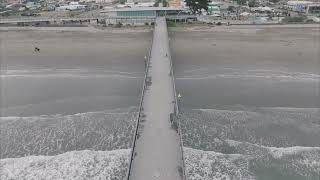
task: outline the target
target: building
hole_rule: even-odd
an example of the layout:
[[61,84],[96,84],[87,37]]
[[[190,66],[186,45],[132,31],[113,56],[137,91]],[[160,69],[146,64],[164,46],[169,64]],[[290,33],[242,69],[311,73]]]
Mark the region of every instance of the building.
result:
[[153,17],[169,15],[177,15],[184,10],[182,8],[164,7],[137,7],[135,8],[127,8],[115,9],[109,10],[109,12],[110,16],[125,17]]
[[7,4],[14,4],[18,3],[22,4],[23,2],[23,0],[7,0],[6,3]]
[[309,1],[288,1],[287,4],[288,9],[293,10],[291,11],[301,12],[305,12],[306,8],[309,4],[313,4],[313,2]]
[[136,3],[134,7],[154,7],[154,4],[156,3],[152,2],[142,2],[140,3]]
[[95,0],[95,3],[112,3],[114,1],[112,0]]
[[37,3],[31,2],[27,2],[25,5],[27,9],[32,10],[40,9],[41,7],[41,5]]
[[293,10],[291,11],[303,12],[307,14],[320,14],[320,3],[309,1],[288,1],[287,4],[288,9]]
[[308,14],[320,14],[320,3],[314,3],[312,4],[308,4],[305,11],[307,15]]
[[58,11],[71,10],[69,11],[80,10],[84,10],[88,7],[86,5],[82,5],[77,2],[70,2],[69,5],[66,5],[58,7],[55,9]]
[[211,2],[208,4],[208,13],[211,14],[220,14],[221,13],[220,10],[220,4],[215,3]]
[[182,7],[181,0],[169,0],[169,7],[180,8]]
[[15,11],[24,11],[25,9],[25,5],[23,4],[18,3],[14,4],[10,4],[5,7],[7,9],[9,9]]

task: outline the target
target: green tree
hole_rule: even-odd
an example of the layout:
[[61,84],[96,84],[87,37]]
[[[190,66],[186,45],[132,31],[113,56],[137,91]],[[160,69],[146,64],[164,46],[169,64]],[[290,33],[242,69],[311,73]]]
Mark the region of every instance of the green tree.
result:
[[237,4],[240,5],[245,5],[247,0],[236,0]]
[[163,7],[168,7],[169,5],[168,1],[166,0],[156,0],[154,6],[155,7],[159,7],[159,5],[161,2]]
[[202,9],[206,10],[206,11],[208,10],[208,6],[209,0],[186,0],[186,5],[189,6],[190,9],[193,14],[200,14]]
[[250,7],[255,7],[257,3],[256,2],[255,0],[249,0],[248,5]]
[[281,0],[268,0],[273,3],[277,3]]
[[235,7],[233,6],[228,6],[227,11],[234,12],[235,12]]
[[163,3],[163,7],[169,7],[169,5],[168,1],[164,0],[161,2]]
[[155,1],[154,5],[152,6],[156,7],[159,7],[159,1]]

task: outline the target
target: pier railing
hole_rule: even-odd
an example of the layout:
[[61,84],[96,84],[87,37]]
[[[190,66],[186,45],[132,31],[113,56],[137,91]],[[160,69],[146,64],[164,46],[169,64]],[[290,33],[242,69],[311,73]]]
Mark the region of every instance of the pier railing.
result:
[[[142,89],[139,106],[138,115],[135,130],[134,136],[133,136],[131,152],[130,156],[129,165],[126,178],[128,180],[130,179],[131,172],[132,170],[132,166],[135,154],[136,140],[137,142],[139,131],[139,126],[143,111],[143,105],[144,97],[147,85],[147,80],[150,63],[152,47],[153,45],[153,37],[152,39],[151,46],[149,50],[149,54],[147,58],[144,80],[143,84]],[[177,95],[176,90],[174,77],[173,70],[173,66],[171,58],[171,53],[169,49],[168,53],[168,57],[170,61],[170,71],[171,79],[174,95],[174,112],[175,116],[178,116],[179,112],[179,104]],[[182,163],[182,180],[186,180],[185,166],[185,162],[183,148],[183,141],[182,136],[180,119],[178,117],[178,132],[180,143],[180,147]],[[169,39],[168,41],[168,48],[169,46]]]
[[[179,98],[177,95],[177,93],[175,85],[175,79],[173,69],[173,65],[171,56],[171,52],[169,48],[168,53],[168,57],[170,61],[170,71],[171,79],[174,95],[174,113],[176,117],[178,125],[178,132],[180,143],[181,158],[182,162],[182,179],[184,180],[188,179],[186,177],[185,165],[185,161],[183,147],[183,137],[182,133],[181,128],[180,118],[178,118],[179,112],[180,114],[179,105]],[[170,47],[169,36],[168,32],[167,30],[168,43],[168,47]]]
[[134,137],[133,135],[132,145],[130,157],[129,167],[128,167],[126,179],[129,180],[130,178],[131,173],[132,169],[132,164],[134,159],[135,153],[136,142],[138,138],[139,128],[140,121],[142,117],[143,109],[143,105],[144,97],[146,89],[147,83],[147,79],[149,68],[151,56],[151,54],[153,43],[153,34],[151,41],[151,45],[148,54],[148,56],[145,63],[145,72],[143,84],[141,94],[139,105],[138,114],[136,123]]

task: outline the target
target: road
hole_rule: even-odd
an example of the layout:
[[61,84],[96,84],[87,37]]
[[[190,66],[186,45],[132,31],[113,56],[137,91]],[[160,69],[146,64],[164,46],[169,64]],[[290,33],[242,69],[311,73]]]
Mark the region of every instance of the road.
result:
[[154,33],[154,38],[150,62],[150,68],[147,76],[152,76],[152,83],[145,92],[145,98],[143,103],[144,113],[146,116],[140,137],[137,141],[136,150],[137,155],[133,162],[132,173],[130,179],[135,180],[151,180],[155,179],[160,180],[176,180],[181,179],[178,169],[182,166],[181,153],[179,145],[179,137],[176,131],[171,128],[170,117],[170,113],[172,113],[174,108],[174,94],[172,86],[172,80],[170,76],[170,64],[167,28],[165,18],[157,18]]

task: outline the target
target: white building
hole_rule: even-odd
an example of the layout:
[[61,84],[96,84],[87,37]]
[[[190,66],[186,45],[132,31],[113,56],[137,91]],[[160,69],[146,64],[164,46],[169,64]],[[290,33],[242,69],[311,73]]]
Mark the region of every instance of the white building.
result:
[[95,0],[96,3],[109,3],[113,2],[113,0]]
[[293,11],[301,12],[305,12],[306,8],[309,4],[313,4],[315,2],[307,1],[288,1],[287,4],[288,9],[292,10]]
[[312,4],[308,4],[305,11],[307,15],[308,14],[320,14],[320,3],[314,3]]
[[88,7],[86,5],[82,5],[77,2],[70,2],[69,5],[61,6],[56,8],[57,11],[70,10],[70,11],[77,10],[84,10]]

